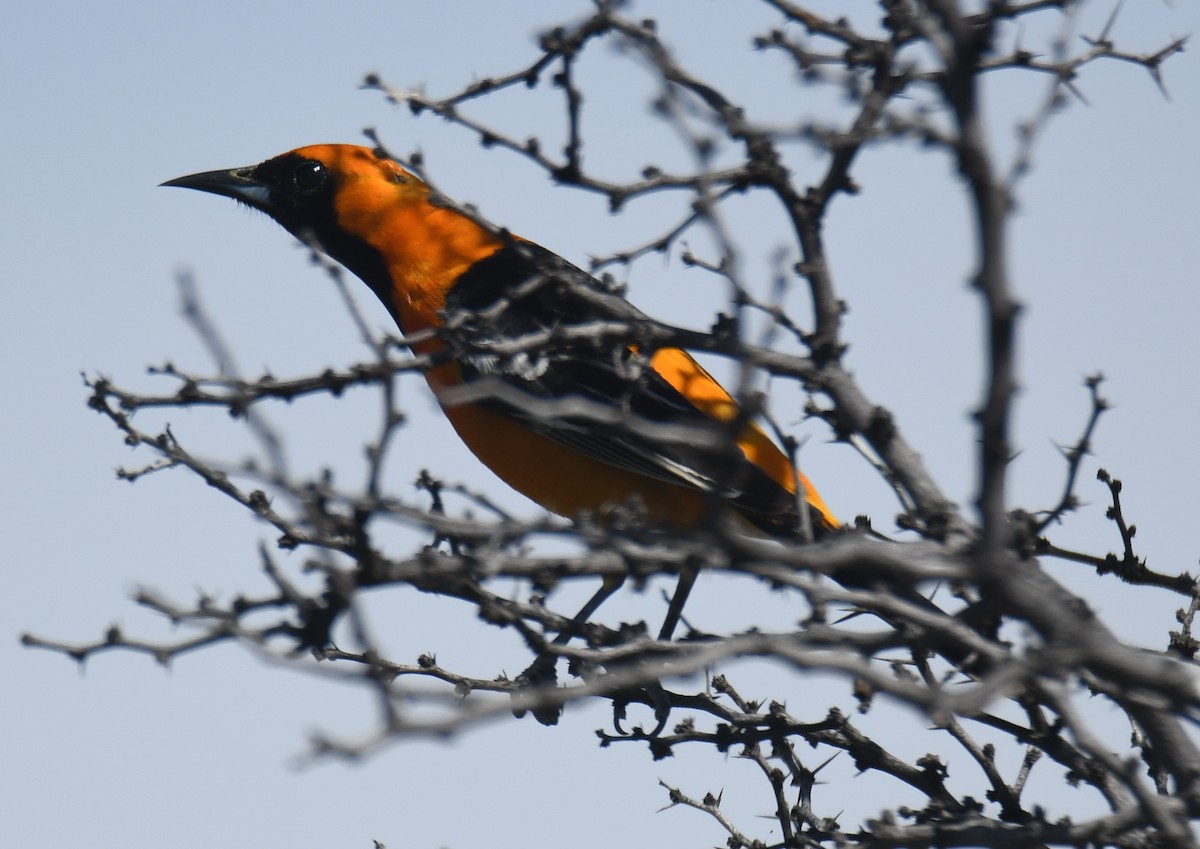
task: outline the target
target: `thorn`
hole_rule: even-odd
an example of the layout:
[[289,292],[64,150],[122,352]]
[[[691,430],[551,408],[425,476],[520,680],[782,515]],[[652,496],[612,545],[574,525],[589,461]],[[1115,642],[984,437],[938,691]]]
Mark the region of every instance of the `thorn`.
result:
[[1114,7],[1112,12],[1109,18],[1101,32],[1098,41],[1108,44],[1111,30],[1114,25],[1123,4],[1123,0],[1118,0]]

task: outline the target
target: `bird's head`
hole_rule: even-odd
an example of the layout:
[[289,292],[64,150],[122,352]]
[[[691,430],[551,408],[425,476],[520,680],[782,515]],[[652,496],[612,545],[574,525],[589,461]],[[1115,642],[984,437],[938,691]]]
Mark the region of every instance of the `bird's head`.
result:
[[324,144],[303,147],[277,156],[253,166],[193,174],[164,182],[163,186],[188,188],[224,196],[266,213],[304,243],[328,253],[374,287],[386,281],[383,259],[368,237],[380,217],[407,201],[424,201],[430,192],[423,182],[390,159],[360,145]]
[[423,183],[393,161],[366,147],[340,144],[322,144],[303,147],[274,157],[254,166],[198,173],[163,182],[162,186],[190,188],[231,198],[266,213],[295,235],[303,239],[309,232],[319,236],[331,225],[344,226],[341,220],[351,205],[367,209],[377,209],[394,202],[398,195],[428,192]]
[[434,199],[428,185],[390,159],[367,147],[338,144],[304,146],[253,166],[193,174],[165,182],[164,186],[189,188],[228,197],[266,213],[304,243],[325,252],[367,283],[391,312],[404,331],[410,333],[433,324],[444,305],[445,294],[463,272],[506,242],[492,229],[441,198]]

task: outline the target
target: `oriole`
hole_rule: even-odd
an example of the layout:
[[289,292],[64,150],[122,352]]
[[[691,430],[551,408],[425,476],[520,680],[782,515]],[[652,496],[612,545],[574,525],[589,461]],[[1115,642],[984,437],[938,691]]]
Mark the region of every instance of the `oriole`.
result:
[[[565,334],[561,330],[601,322],[632,322],[644,316],[589,275],[541,247],[484,225],[476,218],[436,198],[426,182],[368,147],[320,144],[297,149],[251,167],[195,174],[163,183],[227,196],[264,212],[307,244],[315,245],[361,278],[383,303],[407,338],[433,331],[409,345],[415,353],[439,357],[425,375],[448,420],[471,451],[506,483],[552,512],[571,517],[640,499],[648,523],[677,528],[694,528],[714,518],[714,504],[724,504],[767,535],[800,538],[802,502],[815,536],[839,527],[815,489],[759,426],[743,418],[735,399],[686,352],[675,347],[643,352],[629,341],[589,333]],[[655,438],[654,429],[672,425],[719,430],[736,430],[723,446],[711,441]],[[496,343],[539,335],[550,344],[497,351]],[[461,387],[486,380],[503,391],[462,394]],[[535,402],[567,402],[552,416]]]

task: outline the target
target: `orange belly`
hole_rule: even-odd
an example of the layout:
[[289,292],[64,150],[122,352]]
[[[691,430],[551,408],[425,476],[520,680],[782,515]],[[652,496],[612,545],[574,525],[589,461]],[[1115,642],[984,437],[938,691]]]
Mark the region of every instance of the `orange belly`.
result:
[[584,511],[595,512],[627,503],[634,494],[641,498],[651,522],[685,528],[697,526],[711,515],[712,501],[706,494],[615,467],[532,432],[507,416],[470,404],[442,408],[461,438],[475,456],[510,486],[552,512],[572,518]]

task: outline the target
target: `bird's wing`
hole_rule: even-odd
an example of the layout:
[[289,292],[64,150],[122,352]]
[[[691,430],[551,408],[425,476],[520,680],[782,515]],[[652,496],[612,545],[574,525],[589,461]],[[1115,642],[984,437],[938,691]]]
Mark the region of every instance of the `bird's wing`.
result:
[[[537,433],[608,464],[649,477],[720,495],[759,528],[776,535],[794,535],[799,527],[798,497],[738,449],[728,422],[713,418],[713,397],[734,417],[737,404],[687,353],[673,349],[650,355],[639,351],[626,339],[572,330],[605,321],[636,322],[646,316],[593,277],[541,247],[515,242],[473,266],[458,279],[446,298],[447,325],[460,328],[451,340],[465,381],[497,380],[501,390],[478,402],[519,420]],[[689,380],[681,392],[654,365],[664,352],[689,368]],[[563,402],[551,416],[537,402]],[[531,342],[517,350],[502,346],[525,337]],[[830,524],[814,510],[818,531]],[[571,409],[571,399],[583,402]]]

